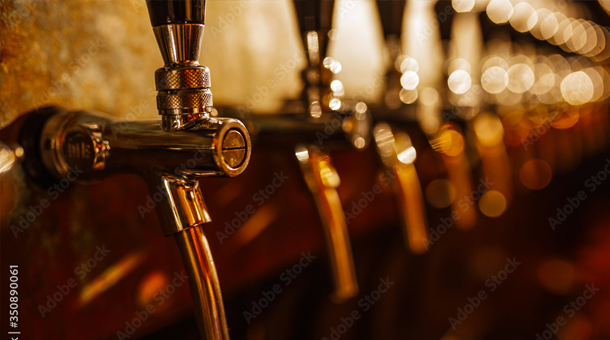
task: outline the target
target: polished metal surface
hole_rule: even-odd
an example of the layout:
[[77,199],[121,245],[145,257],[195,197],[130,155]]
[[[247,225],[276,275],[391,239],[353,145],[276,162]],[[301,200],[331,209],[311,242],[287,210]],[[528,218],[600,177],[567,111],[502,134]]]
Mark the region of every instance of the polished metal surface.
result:
[[[455,189],[455,193],[456,197],[468,197],[474,190],[471,166],[465,151],[465,139],[461,130],[456,125],[447,124],[440,129],[429,141],[433,149],[442,155],[441,157],[447,171],[447,177]],[[462,230],[469,230],[475,227],[477,220],[477,214],[476,205],[472,204],[461,206],[459,200],[454,200],[451,206],[453,211],[460,214],[460,218],[455,220],[456,226]]]
[[[369,111],[352,109],[344,112],[328,111],[322,113],[316,118],[305,115],[292,113],[280,114],[267,114],[253,115],[249,121],[252,133],[256,138],[265,142],[276,143],[287,143],[291,146],[301,143],[309,143],[332,148],[353,147],[357,149],[363,149],[370,144],[371,136],[371,119]],[[223,115],[235,116],[235,112],[223,111]]]
[[173,90],[193,88],[207,88],[211,87],[211,83],[210,72],[208,68],[204,66],[184,66],[175,69],[167,68],[158,69],[155,73],[156,90]]
[[191,113],[207,113],[213,104],[212,94],[209,89],[182,89],[170,92],[160,91],[157,97],[157,105],[160,112],[166,115],[176,113],[182,114]]
[[306,183],[314,198],[324,229],[334,283],[334,291],[331,297],[335,302],[340,303],[356,296],[359,290],[354,265],[351,243],[343,210],[337,189],[340,184],[340,179],[331,161],[330,157],[315,147],[308,147],[300,145],[295,148],[295,154],[299,162]]
[[166,66],[179,63],[198,62],[201,49],[204,28],[204,24],[171,24],[153,27],[153,30],[164,61]]
[[188,275],[191,292],[198,324],[201,333],[202,339],[213,340],[228,340],[229,338],[220,286],[213,259],[208,243],[201,226],[195,226],[175,234],[175,238],[181,253],[183,260],[185,269]]
[[[79,180],[94,180],[117,173],[128,172],[144,175],[151,173],[167,173],[182,177],[199,176],[237,176],[245,170],[250,158],[251,144],[248,132],[243,124],[238,120],[229,118],[212,118],[192,125],[187,129],[170,132],[163,131],[158,121],[142,121],[132,122],[118,121],[109,116],[99,113],[62,111],[49,119],[44,126],[40,143],[41,156],[47,168],[55,177],[62,178],[68,174],[71,168],[77,167],[84,172],[79,176]],[[236,135],[241,136],[240,143],[236,143]],[[240,153],[240,158],[233,155],[236,150]]]
[[48,119],[43,128],[40,140],[39,149],[45,167],[57,179],[63,178],[75,172],[79,173],[77,181],[92,181],[118,173],[135,173],[145,178],[152,193],[159,193],[164,197],[156,209],[165,235],[175,235],[188,273],[200,332],[207,339],[229,339],[217,275],[207,243],[201,231],[201,226],[211,221],[199,185],[198,178],[204,176],[236,176],[243,172],[249,163],[251,151],[250,137],[245,127],[239,120],[228,118],[214,118],[192,121],[188,128],[169,132],[162,129],[158,121],[123,122],[103,114],[83,111],[73,112],[59,109]]
[[150,189],[160,191],[166,197],[169,204],[166,204],[158,208],[158,215],[162,222],[163,227],[167,236],[183,231],[191,227],[200,225],[211,222],[211,218],[206,207],[200,188],[198,180],[170,175],[156,175],[148,182],[154,184],[158,183],[156,187]]
[[424,200],[420,182],[414,163],[416,159],[416,151],[412,144],[409,135],[385,123],[380,123],[375,126],[374,135],[378,152],[385,167],[396,176],[391,176],[393,183],[393,189],[399,204],[399,210],[404,231],[405,243],[410,250],[416,254],[424,253],[428,247],[428,228]]
[[[164,165],[146,173],[151,192],[159,183],[165,192],[168,202],[159,208],[159,215],[166,235],[174,233],[188,274],[195,311],[201,337],[208,340],[229,340],[221,292],[212,256],[201,226],[211,220],[204,202],[197,178],[201,176],[236,176],[245,170],[250,159],[251,145],[248,132],[241,122],[233,119],[211,118],[213,102],[209,69],[198,64],[204,29],[206,0],[184,2],[172,1],[160,3],[147,2],[154,31],[165,65],[156,71],[157,107],[162,118],[160,124],[164,137],[173,140],[161,149],[178,155],[177,150],[195,151],[194,155],[178,168],[166,168],[169,157],[161,157],[160,152],[153,152],[152,158],[157,158]],[[157,146],[161,137],[149,143]]]

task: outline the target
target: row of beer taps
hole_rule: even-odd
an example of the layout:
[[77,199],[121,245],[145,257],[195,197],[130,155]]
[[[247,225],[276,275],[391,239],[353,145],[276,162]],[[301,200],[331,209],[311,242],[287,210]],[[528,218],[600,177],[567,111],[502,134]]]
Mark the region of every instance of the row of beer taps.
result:
[[[439,74],[430,74],[430,65],[425,65],[435,43],[440,45],[440,33],[437,25],[422,44],[417,35],[425,28],[420,17],[436,19],[433,2],[377,1],[389,60],[382,101],[374,103],[345,98],[342,83],[336,79],[341,68],[327,52],[332,22],[333,1],[302,1],[294,0],[308,63],[302,74],[304,87],[300,102],[288,102],[278,115],[259,114],[246,118],[255,144],[270,145],[285,142],[292,146],[304,179],[315,200],[325,233],[334,284],[333,300],[341,302],[357,295],[358,289],[346,220],[337,190],[341,182],[330,155],[330,149],[353,148],[361,150],[373,143],[383,167],[392,173],[392,185],[398,205],[406,246],[414,255],[426,252],[429,246],[426,201],[439,209],[450,205],[457,229],[470,230],[476,226],[479,213],[495,219],[506,212],[517,191],[541,189],[548,184],[554,171],[564,171],[576,165],[580,153],[592,154],[606,146],[608,85],[610,78],[603,63],[606,47],[599,48],[587,57],[563,56],[556,52],[547,54],[544,47],[536,49],[532,43],[514,44],[500,32],[484,46],[478,13],[472,13],[462,4],[447,4],[453,17],[449,57],[436,67]],[[426,169],[415,165],[418,153],[408,132],[418,129],[422,131],[444,169],[444,178],[430,184],[424,193],[418,172]],[[521,24],[523,10],[512,6],[504,12],[513,12],[514,29],[523,32],[551,31],[559,40],[561,21],[553,28],[548,15],[566,16],[541,7],[528,12],[530,23]],[[498,0],[488,4],[487,13],[493,19],[504,14]],[[575,149],[573,145],[586,135],[590,136],[589,150]],[[586,38],[572,33],[571,37],[562,38],[564,47]],[[328,125],[333,119],[341,121],[329,136]],[[237,116],[230,108],[218,109],[221,115]],[[473,204],[465,204],[458,198],[473,197]],[[472,176],[480,172],[481,183]],[[575,29],[582,20],[571,23]],[[530,19],[540,13],[539,20]],[[400,44],[404,37],[409,42]]]
[[[140,174],[153,191],[163,187],[166,202],[157,207],[164,234],[176,237],[189,278],[197,319],[202,339],[229,339],[220,287],[212,257],[202,226],[211,220],[198,181],[199,177],[222,176],[234,177],[245,171],[257,148],[276,148],[291,153],[314,200],[324,231],[334,286],[332,299],[338,304],[359,294],[346,217],[337,188],[342,184],[330,154],[347,149],[376,148],[380,167],[392,174],[391,178],[407,249],[414,254],[426,253],[430,240],[426,203],[436,208],[451,208],[457,228],[464,231],[475,227],[482,214],[493,219],[503,215],[518,193],[545,188],[555,172],[568,171],[583,157],[600,151],[608,144],[608,119],[607,100],[610,94],[610,76],[603,61],[610,55],[610,46],[605,46],[609,31],[588,21],[570,19],[565,13],[531,5],[526,0],[514,6],[507,0],[491,0],[484,10],[493,25],[509,22],[515,30],[553,41],[567,52],[563,53],[532,42],[513,43],[502,28],[484,38],[474,0],[455,1],[440,11],[453,17],[448,59],[438,55],[443,49],[438,21],[444,21],[435,12],[436,1],[377,0],[388,60],[382,99],[376,103],[348,97],[338,75],[347,71],[328,53],[335,1],[323,0],[293,0],[308,65],[302,73],[303,87],[301,98],[287,101],[279,113],[243,116],[235,107],[213,107],[209,68],[198,64],[205,21],[205,0],[147,0],[151,22],[165,65],[156,72],[157,104],[161,121],[120,123],[102,114],[51,107],[39,110],[24,122],[20,136],[28,171],[39,183],[60,179],[75,165],[85,170],[79,181],[92,180],[123,172]],[[423,187],[420,178],[427,168],[416,163],[424,149],[432,149],[442,177]],[[428,144],[425,148],[414,145],[414,134],[423,135]],[[494,187],[480,190],[474,172]],[[585,47],[587,38],[605,43],[602,47]],[[473,204],[465,204],[459,199],[478,192]],[[192,166],[180,167],[187,160],[194,160]]]

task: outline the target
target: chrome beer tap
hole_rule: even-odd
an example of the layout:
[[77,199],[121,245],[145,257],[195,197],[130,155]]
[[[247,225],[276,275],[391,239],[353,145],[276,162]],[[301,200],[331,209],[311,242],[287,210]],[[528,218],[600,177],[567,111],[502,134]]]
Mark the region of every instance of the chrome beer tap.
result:
[[401,85],[401,61],[409,62],[401,53],[401,36],[404,11],[406,0],[390,1],[378,0],[377,2],[386,43],[387,50],[391,62],[386,75],[386,86],[383,105],[374,108],[380,122],[376,124],[374,131],[374,137],[380,158],[385,168],[393,173],[392,180],[392,187],[398,202],[406,245],[409,250],[417,255],[423,253],[427,250],[428,242],[428,231],[425,207],[420,181],[414,164],[417,153],[408,134],[405,129],[409,128],[409,114],[407,108],[402,101],[406,91],[418,91],[414,89],[406,90]]
[[293,153],[299,162],[304,179],[315,201],[325,233],[334,284],[334,290],[330,299],[339,303],[355,296],[359,292],[347,226],[337,189],[341,182],[330,157],[326,151],[330,149],[349,148],[363,149],[368,145],[370,138],[371,122],[367,106],[363,103],[352,103],[342,100],[343,88],[341,83],[333,79],[333,75],[340,71],[341,64],[326,55],[328,40],[328,33],[331,27],[334,1],[320,0],[295,0],[294,2],[307,58],[307,67],[302,73],[305,86],[300,99],[288,101],[277,114],[252,114],[246,117],[238,109],[229,107],[218,108],[219,115],[224,116],[245,118],[255,144],[273,149],[284,148],[286,152]]
[[209,117],[212,107],[209,70],[198,63],[204,26],[206,0],[177,1],[165,0],[148,0],[147,4],[153,28],[165,65],[155,73],[157,91],[157,105],[162,121],[143,121],[125,122],[97,112],[71,111],[56,107],[48,107],[31,114],[21,134],[26,156],[35,159],[30,172],[38,181],[63,179],[75,168],[80,172],[78,182],[90,182],[119,173],[135,173],[145,179],[151,192],[162,194],[163,199],[156,207],[164,234],[175,238],[181,253],[189,280],[195,313],[202,339],[215,340],[229,340],[220,286],[213,259],[203,228],[211,219],[203,199],[198,179],[202,177],[234,177],[245,171],[250,159],[251,145],[249,133],[238,119]]
[[[351,130],[350,145],[362,150],[368,143],[369,137],[368,132],[370,128],[368,110],[364,103],[350,104],[342,101],[343,85],[337,81],[332,85],[332,77],[342,69],[340,63],[327,56],[328,34],[332,26],[332,19],[335,1],[317,0],[293,0],[297,15],[306,53],[308,65],[303,72],[304,88],[302,99],[309,119],[321,122],[329,112],[340,113],[353,118],[342,121],[341,128]],[[316,146],[312,145],[298,144],[294,152],[299,162],[306,183],[315,200],[324,227],[334,283],[334,291],[331,297],[335,302],[339,303],[356,296],[359,290],[354,266],[350,240],[346,222],[337,189],[340,184],[340,178],[329,155]],[[318,140],[321,145],[324,135],[317,133]],[[324,131],[328,137],[328,131]]]

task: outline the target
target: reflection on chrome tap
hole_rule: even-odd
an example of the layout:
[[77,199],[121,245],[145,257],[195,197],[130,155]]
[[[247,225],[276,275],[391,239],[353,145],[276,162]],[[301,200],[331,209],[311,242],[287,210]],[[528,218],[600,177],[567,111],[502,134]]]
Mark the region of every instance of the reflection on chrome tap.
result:
[[315,147],[307,147],[300,145],[295,148],[295,154],[298,160],[306,182],[309,189],[313,195],[323,224],[328,249],[335,288],[332,298],[335,302],[340,303],[357,295],[358,291],[358,284],[355,272],[351,244],[343,210],[337,189],[340,184],[340,178],[333,165],[329,156]]
[[11,170],[16,162],[23,156],[24,152],[23,148],[19,146],[12,148],[0,141],[0,176],[5,173]]
[[374,135],[378,151],[386,168],[396,174],[393,187],[399,202],[399,209],[401,214],[406,244],[413,253],[420,254],[426,251],[428,242],[427,221],[422,191],[418,175],[414,164],[417,154],[408,134],[383,123],[379,123],[375,128]]
[[[227,118],[210,118],[183,130],[165,131],[157,121],[120,122],[104,114],[81,111],[75,112],[53,107],[40,110],[47,118],[43,125],[37,150],[29,150],[34,154],[40,154],[41,168],[46,169],[52,178],[63,178],[75,167],[82,172],[76,181],[91,182],[117,173],[135,173],[145,178],[151,191],[162,190],[163,201],[156,208],[165,235],[174,235],[181,249],[190,283],[197,317],[201,332],[208,339],[228,339],[228,334],[218,279],[209,248],[201,226],[211,221],[199,186],[198,177],[211,176],[237,176],[245,170],[250,160],[251,142],[245,126],[239,120]],[[33,112],[31,120],[39,118]]]

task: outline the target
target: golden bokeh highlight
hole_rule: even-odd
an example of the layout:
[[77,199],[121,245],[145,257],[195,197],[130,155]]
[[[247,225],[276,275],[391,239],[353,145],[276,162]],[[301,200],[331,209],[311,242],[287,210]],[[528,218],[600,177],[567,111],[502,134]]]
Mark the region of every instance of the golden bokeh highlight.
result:
[[399,95],[400,100],[405,104],[411,104],[415,102],[418,98],[418,91],[417,89],[409,90],[403,88],[403,89],[400,90]]
[[491,0],[486,8],[486,12],[491,21],[497,24],[501,24],[506,23],[510,20],[513,15],[514,9],[512,3],[508,0]]
[[446,155],[451,156],[457,156],[461,154],[464,149],[465,143],[463,136],[458,132],[449,128],[445,128],[441,133],[440,136],[432,141],[431,142],[433,149]]
[[456,192],[455,188],[452,183],[448,180],[444,179],[437,179],[428,184],[425,191],[425,196],[428,203],[433,207],[441,209],[449,207],[454,201],[456,197]]
[[461,13],[470,12],[473,8],[475,4],[475,0],[452,0],[452,5],[455,11],[459,13]]
[[537,268],[537,278],[541,285],[548,291],[555,294],[565,294],[569,292],[574,282],[575,274],[575,269],[572,263],[561,259],[554,258],[543,260]]
[[169,283],[169,279],[168,275],[161,271],[153,271],[145,276],[138,285],[136,293],[136,298],[137,304],[139,308],[145,308],[148,304],[152,303],[155,295],[162,289],[166,287]]
[[561,92],[564,99],[571,105],[581,105],[590,101],[593,97],[595,91],[593,83],[587,73],[580,71],[568,74],[561,83]]
[[507,88],[509,82],[509,78],[508,74],[502,67],[498,66],[492,66],[484,71],[483,75],[481,77],[481,85],[485,91],[489,92],[487,93],[497,94],[503,91]]
[[500,192],[496,190],[490,190],[484,193],[483,193],[478,203],[479,209],[485,216],[494,218],[502,215],[506,210],[507,206],[507,202],[505,196]]
[[478,140],[482,145],[488,147],[492,147],[501,144],[503,140],[504,134],[504,128],[500,119],[497,115],[493,115],[489,113],[481,113],[475,118],[473,126]]
[[515,93],[523,93],[527,91],[534,85],[535,79],[534,71],[532,69],[529,65],[523,63],[519,63],[514,65],[509,68],[508,72],[508,82],[507,86],[509,90]]
[[538,20],[537,12],[529,3],[525,2],[520,2],[514,6],[512,15],[509,20],[512,27],[516,30],[522,33],[530,31],[536,24]]
[[449,88],[453,93],[458,94],[463,94],[467,92],[470,88],[472,83],[471,77],[469,73],[463,70],[458,70],[450,74],[448,81]]
[[401,77],[400,82],[403,88],[407,90],[412,90],[416,89],[419,83],[419,77],[416,72],[412,71],[406,71]]
[[519,178],[522,184],[527,188],[531,190],[539,190],[545,188],[550,182],[552,178],[552,170],[550,166],[546,161],[539,159],[533,159],[526,162],[521,168],[519,174]]

